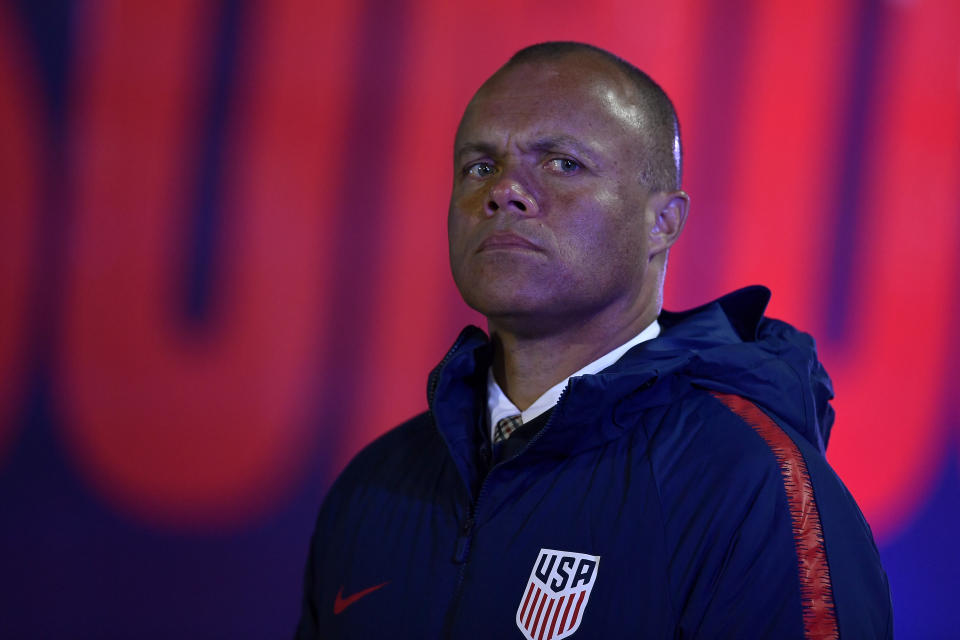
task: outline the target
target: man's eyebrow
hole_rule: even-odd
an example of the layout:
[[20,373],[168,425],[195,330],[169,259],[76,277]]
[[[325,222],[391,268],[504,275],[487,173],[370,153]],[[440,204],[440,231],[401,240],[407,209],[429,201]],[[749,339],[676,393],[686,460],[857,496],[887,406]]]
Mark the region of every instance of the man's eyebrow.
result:
[[[543,137],[537,139],[525,147],[525,151],[544,152],[554,152],[568,150],[586,158],[595,163],[599,162],[598,154],[592,149],[576,138],[571,136],[561,134]],[[478,141],[467,141],[457,146],[455,158],[460,159],[463,155],[472,154],[484,156],[494,156],[499,153],[496,145],[490,143]]]
[[549,151],[557,151],[568,149],[580,155],[586,156],[590,160],[597,162],[598,160],[596,152],[579,140],[571,136],[563,135],[556,135],[538,139],[530,145],[530,149],[534,151],[544,152]]
[[456,147],[456,157],[459,158],[466,154],[474,154],[486,156],[491,156],[496,155],[496,147],[491,144],[483,142],[466,142]]

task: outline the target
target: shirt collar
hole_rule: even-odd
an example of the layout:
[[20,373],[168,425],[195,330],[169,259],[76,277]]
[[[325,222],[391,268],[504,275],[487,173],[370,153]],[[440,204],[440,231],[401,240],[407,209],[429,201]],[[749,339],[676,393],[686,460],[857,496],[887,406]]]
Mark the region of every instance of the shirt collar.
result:
[[555,406],[571,377],[598,373],[613,364],[635,345],[656,338],[660,332],[660,326],[656,319],[651,324],[630,340],[588,364],[547,390],[525,410],[521,412],[512,401],[508,398],[494,378],[492,366],[488,368],[487,379],[487,416],[491,434],[498,421],[505,417],[520,414],[524,423],[528,422]]

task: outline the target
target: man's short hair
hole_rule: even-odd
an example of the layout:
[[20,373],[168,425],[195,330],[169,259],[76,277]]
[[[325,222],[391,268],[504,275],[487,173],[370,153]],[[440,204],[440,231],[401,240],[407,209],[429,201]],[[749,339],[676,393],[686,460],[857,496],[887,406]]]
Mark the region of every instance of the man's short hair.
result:
[[513,55],[505,65],[504,69],[524,63],[546,60],[555,61],[569,54],[591,52],[600,55],[621,70],[637,89],[641,108],[645,116],[641,128],[645,137],[646,150],[643,156],[643,164],[640,168],[640,181],[648,188],[655,191],[672,191],[680,188],[682,175],[682,153],[679,124],[674,106],[664,90],[647,74],[623,59],[601,48],[584,43],[568,41],[556,41],[535,44],[522,49]]

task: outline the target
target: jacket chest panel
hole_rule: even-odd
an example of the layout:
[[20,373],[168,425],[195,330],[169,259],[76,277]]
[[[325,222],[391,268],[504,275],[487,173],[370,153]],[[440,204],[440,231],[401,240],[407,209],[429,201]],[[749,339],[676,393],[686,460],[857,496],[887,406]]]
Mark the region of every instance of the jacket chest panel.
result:
[[[520,623],[533,629],[534,637],[556,635],[565,618],[572,620],[578,604],[582,607],[576,631],[582,637],[600,637],[601,632],[616,638],[633,631],[643,637],[669,637],[673,632],[674,616],[669,592],[659,504],[645,463],[628,470],[623,465],[637,462],[628,455],[608,451],[569,460],[554,467],[533,469],[527,477],[495,469],[486,492],[480,496],[462,588],[462,595],[450,637],[524,637]],[[592,567],[589,558],[597,559]]]
[[575,610],[579,620],[575,637],[672,637],[675,620],[668,587],[666,557],[662,550],[656,522],[645,523],[642,517],[632,516],[601,535],[597,534],[600,522],[591,527],[565,524],[561,522],[526,524],[520,532],[511,526],[501,526],[495,521],[477,530],[465,574],[460,605],[450,635],[456,638],[523,638],[518,620],[534,632],[536,638],[546,624],[543,638],[550,637],[550,627],[563,628],[564,613],[572,622]]

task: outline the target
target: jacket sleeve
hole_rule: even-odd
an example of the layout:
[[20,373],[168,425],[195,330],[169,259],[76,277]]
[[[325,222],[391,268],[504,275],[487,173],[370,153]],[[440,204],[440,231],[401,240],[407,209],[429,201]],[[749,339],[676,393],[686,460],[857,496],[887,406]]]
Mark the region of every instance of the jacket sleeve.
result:
[[318,518],[314,532],[311,538],[304,576],[301,610],[300,616],[294,638],[298,640],[314,640],[319,638],[319,619],[317,607],[317,579],[315,571],[316,555],[318,547],[318,539],[321,535],[321,524],[322,518]]
[[671,578],[679,611],[681,638],[892,638],[892,617],[888,586],[871,533],[853,499],[818,450],[788,427],[783,427],[741,397],[714,395],[729,411],[711,412],[685,452],[696,459],[697,474],[682,474],[666,482],[665,490],[673,507],[667,522],[668,534],[676,541]]
[[300,617],[295,634],[295,640],[315,640],[322,637],[329,637],[330,633],[326,626],[329,622],[329,613],[325,617],[320,609],[322,602],[331,607],[333,601],[327,570],[331,561],[328,550],[337,545],[336,530],[335,524],[340,516],[340,508],[344,500],[344,492],[348,490],[349,483],[346,470],[331,486],[321,504],[310,540],[304,575]]

